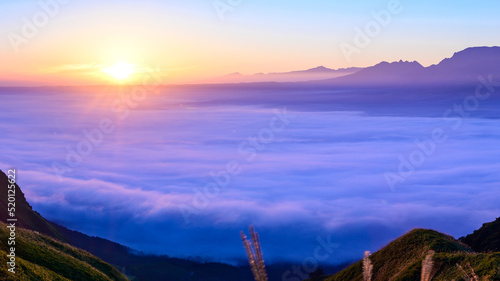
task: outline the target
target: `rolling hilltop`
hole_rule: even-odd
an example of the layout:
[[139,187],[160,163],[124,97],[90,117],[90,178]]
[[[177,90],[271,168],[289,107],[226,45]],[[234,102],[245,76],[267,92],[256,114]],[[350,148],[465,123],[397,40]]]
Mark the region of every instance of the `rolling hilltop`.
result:
[[[422,271],[422,262],[431,249],[436,253],[433,257],[434,262],[433,275],[433,280],[464,280],[456,265],[459,264],[465,269],[468,262],[482,280],[500,280],[500,253],[478,253],[473,250],[467,245],[447,235],[431,230],[419,229],[415,229],[393,241],[385,247],[371,255],[370,258],[373,265],[373,276],[372,280],[376,281],[397,280],[420,280],[420,276]],[[324,279],[328,281],[363,280],[363,263],[360,261],[342,271],[334,275]]]

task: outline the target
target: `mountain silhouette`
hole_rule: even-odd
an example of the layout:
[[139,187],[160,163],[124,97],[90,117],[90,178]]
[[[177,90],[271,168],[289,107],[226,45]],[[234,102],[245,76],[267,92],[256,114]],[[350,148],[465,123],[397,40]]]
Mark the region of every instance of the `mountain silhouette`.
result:
[[[15,217],[17,220],[16,224],[21,227],[42,233],[67,243],[66,237],[56,229],[52,223],[44,219],[38,212],[34,211],[26,199],[23,193],[17,184],[15,184]],[[1,189],[0,204],[1,209],[0,214],[0,221],[6,222],[9,217],[7,210],[8,200],[7,186],[9,185],[9,177],[0,169],[0,185]]]
[[381,84],[391,84],[395,85],[403,83],[409,83],[418,79],[417,77],[421,76],[425,68],[419,63],[415,61],[411,62],[405,61],[401,61],[397,62],[382,62],[376,65],[360,70],[359,72],[332,80],[328,81],[341,84],[353,84],[351,85],[366,84],[374,85]]
[[337,78],[320,81],[310,82],[313,83],[348,86],[399,85],[425,85],[448,84],[455,85],[477,83],[480,76],[486,78],[491,75],[494,81],[500,81],[500,47],[471,47],[456,53],[450,58],[443,59],[440,63],[426,67],[415,61],[411,62],[403,61],[389,63],[385,62],[363,69],[353,74]]
[[336,69],[332,69],[322,66],[309,69],[286,72],[258,73],[251,75],[243,75],[238,72],[230,74],[217,78],[211,80],[211,82],[222,83],[244,83],[267,82],[294,82],[318,80],[339,77],[355,73],[363,68],[356,68],[358,67]]
[[477,81],[479,76],[487,77],[487,76],[492,75],[497,78],[500,77],[500,47],[472,47],[456,53],[450,58],[446,58],[436,65],[429,66],[426,70],[426,79],[433,82],[450,82],[465,81],[463,82]]
[[495,221],[483,224],[481,228],[468,235],[459,239],[459,240],[468,245],[473,249],[478,252],[500,252],[500,217],[495,220]]

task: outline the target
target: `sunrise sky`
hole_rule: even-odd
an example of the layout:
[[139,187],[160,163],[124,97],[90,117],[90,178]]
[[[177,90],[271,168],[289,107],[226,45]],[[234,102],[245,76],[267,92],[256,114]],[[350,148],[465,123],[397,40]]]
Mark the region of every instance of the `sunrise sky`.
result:
[[[20,171],[19,184],[34,210],[49,220],[93,236],[103,237],[141,251],[179,257],[207,256],[216,261],[236,263],[245,255],[238,232],[254,224],[261,235],[266,262],[287,261],[301,262],[317,248],[317,237],[333,239],[339,246],[325,263],[336,264],[361,258],[366,250],[374,251],[414,227],[437,229],[455,237],[466,235],[499,215],[500,209],[499,95],[478,96],[476,85],[499,85],[500,48],[470,48],[432,72],[406,71],[417,64],[394,64],[387,76],[357,76],[343,84],[325,84],[207,85],[136,87],[152,71],[161,84],[196,83],[215,83],[219,77],[236,72],[246,74],[295,71],[324,66],[329,68],[366,67],[384,61],[415,60],[427,67],[472,46],[500,46],[500,1],[362,0],[270,0],[98,0],[20,0],[0,2],[0,166],[2,171],[14,166]],[[215,197],[204,190],[232,161],[238,161],[243,169]],[[423,155],[419,164],[394,187],[388,183],[386,174],[399,174],[412,155]],[[447,141],[434,144],[432,153],[422,149],[438,129],[446,133]],[[416,88],[412,86],[423,81],[443,83],[443,87]],[[201,207],[198,201],[201,194],[210,199]],[[76,87],[9,87],[14,86],[57,86],[62,84]],[[284,128],[275,127],[277,119],[282,120]],[[408,89],[399,86],[410,80]],[[104,123],[113,129],[102,129]]]
[[[294,0],[285,2],[257,0],[245,1],[225,12],[217,11],[214,2],[223,10],[227,1],[198,0],[182,1],[98,1],[94,0],[80,1],[39,1],[47,4],[50,13],[46,13],[38,1],[1,1],[0,32],[2,36],[0,43],[1,62],[0,67],[0,85],[70,85],[111,83],[116,77],[102,70],[120,64],[132,64],[135,74],[154,69],[163,71],[164,83],[196,82],[235,72],[250,74],[261,72],[278,72],[312,68],[321,65],[331,68],[372,65],[381,61],[416,60],[425,65],[437,63],[443,58],[467,47],[499,44],[497,34],[499,26],[498,13],[500,3],[496,1],[465,1],[458,4],[454,1],[415,1],[403,0],[394,2],[402,12],[391,15],[391,19],[370,42],[348,61],[340,49],[342,43],[353,44],[357,28],[364,29],[374,18],[373,12],[385,11],[391,1],[312,1]],[[38,22],[37,32],[27,28],[25,19],[32,23]],[[45,19],[43,13],[50,16]]]

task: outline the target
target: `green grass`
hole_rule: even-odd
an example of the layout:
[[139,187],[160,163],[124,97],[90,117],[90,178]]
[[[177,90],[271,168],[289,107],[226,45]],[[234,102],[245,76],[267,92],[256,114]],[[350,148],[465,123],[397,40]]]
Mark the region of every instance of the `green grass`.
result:
[[[480,254],[476,253],[466,245],[456,240],[452,237],[432,230],[416,229],[395,240],[385,247],[370,256],[373,266],[373,281],[385,281],[389,280],[396,281],[419,281],[422,269],[422,262],[429,250],[434,250],[436,253],[433,258],[435,265],[434,267],[435,273],[433,280],[454,280],[458,281],[463,279],[455,264],[461,264],[464,268],[469,262],[481,280],[500,280],[500,253],[496,253]],[[363,280],[362,267],[362,261],[354,264],[342,271],[324,280],[330,281]]]
[[0,223],[0,241],[5,241],[0,243],[0,262],[4,265],[0,267],[0,280],[86,280],[109,281],[113,280],[120,281],[128,280],[118,270],[89,253],[58,241],[52,238],[29,230],[18,228],[16,230],[16,274],[10,273],[6,264],[8,247],[7,240],[9,233],[4,223]]

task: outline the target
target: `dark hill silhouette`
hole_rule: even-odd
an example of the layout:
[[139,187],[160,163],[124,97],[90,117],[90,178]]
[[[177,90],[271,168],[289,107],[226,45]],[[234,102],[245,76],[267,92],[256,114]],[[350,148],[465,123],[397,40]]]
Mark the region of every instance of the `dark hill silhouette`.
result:
[[[0,280],[22,281],[29,280],[38,280],[42,281],[57,280],[81,280],[124,281],[129,280],[115,268],[109,264],[83,250],[74,247],[48,236],[23,228],[16,228],[16,246],[15,244],[16,265],[14,274],[7,270],[11,267],[6,263],[11,259],[6,255],[10,255],[11,251],[10,246],[5,243],[0,243],[0,261],[3,265],[0,269]],[[10,231],[3,222],[0,222],[0,238],[5,242],[10,235]]]
[[500,252],[500,217],[495,220],[495,221],[483,224],[481,228],[468,235],[463,237],[459,240],[468,245],[473,249],[478,252]]
[[[23,193],[17,184],[15,184],[16,207],[16,211],[15,213],[17,221],[17,225],[21,227],[39,232],[50,236],[64,242],[67,242],[65,236],[56,229],[52,223],[44,219],[38,212],[34,211],[26,199]],[[9,184],[7,175],[2,171],[0,169],[0,185],[1,189],[0,204],[1,209],[0,214],[0,221],[7,222],[8,217],[7,206],[8,198],[7,187]]]

